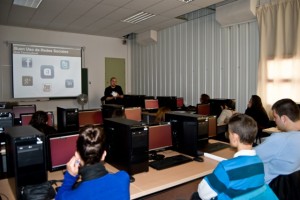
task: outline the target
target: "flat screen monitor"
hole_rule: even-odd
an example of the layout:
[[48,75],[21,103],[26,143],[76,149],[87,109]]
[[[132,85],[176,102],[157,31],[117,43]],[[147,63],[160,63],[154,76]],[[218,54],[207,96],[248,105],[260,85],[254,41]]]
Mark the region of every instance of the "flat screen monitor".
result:
[[167,147],[172,147],[172,138],[171,125],[169,124],[162,124],[164,125],[149,126],[149,151],[159,150],[169,148]]
[[145,99],[145,108],[146,110],[157,109],[159,108],[159,104],[157,99]]
[[184,100],[183,97],[179,97],[175,100],[177,100],[177,108],[182,108],[184,104]]
[[134,107],[130,108],[125,108],[125,115],[126,119],[129,119],[137,121],[142,121],[141,107]]
[[47,156],[48,170],[51,171],[55,171],[63,169],[65,169],[67,163],[75,153],[76,149],[76,143],[79,135],[78,132],[70,132],[66,133],[63,133],[51,134],[47,136]]
[[196,109],[197,113],[197,114],[202,115],[210,115],[210,104],[197,104],[197,111]]
[[[20,114],[21,124],[22,126],[29,125],[30,122],[33,115],[33,113],[23,113],[25,114]],[[46,112],[48,116],[48,120],[47,124],[50,126],[54,126],[54,115],[52,111],[47,111],[49,112]]]
[[100,109],[95,109],[97,110],[82,110],[78,112],[79,123],[79,127],[82,127],[89,124],[96,125],[103,125],[103,121],[102,112]]
[[172,110],[177,110],[177,97],[175,96],[157,96],[156,98],[158,99],[159,107],[168,107]]
[[22,114],[31,113],[35,113],[36,111],[36,105],[16,105],[18,106],[13,106],[12,111],[14,115],[14,125],[21,125],[21,121],[20,116]]
[[144,103],[145,97],[145,95],[133,95],[125,94],[123,99],[124,105],[125,108],[132,107],[142,107]]

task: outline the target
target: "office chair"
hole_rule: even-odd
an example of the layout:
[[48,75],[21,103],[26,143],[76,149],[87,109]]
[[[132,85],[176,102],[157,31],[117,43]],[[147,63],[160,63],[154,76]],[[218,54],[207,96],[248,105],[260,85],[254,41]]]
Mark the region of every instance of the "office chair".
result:
[[271,181],[269,184],[270,187],[278,197],[281,200],[299,200],[300,198],[300,193],[299,189],[300,181],[300,170],[293,173],[286,175],[280,175]]

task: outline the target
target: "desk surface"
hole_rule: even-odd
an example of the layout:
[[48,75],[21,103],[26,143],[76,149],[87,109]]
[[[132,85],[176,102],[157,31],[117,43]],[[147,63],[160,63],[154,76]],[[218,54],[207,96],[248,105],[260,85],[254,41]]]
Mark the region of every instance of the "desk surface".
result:
[[[219,162],[210,158],[204,157],[204,162],[198,162],[194,161],[184,164],[166,169],[162,170],[156,170],[150,167],[148,172],[145,172],[133,175],[136,181],[130,184],[130,189],[131,199],[135,199],[138,198],[176,186],[202,177],[212,172],[218,163]],[[2,179],[0,182],[0,193],[4,194],[10,199],[14,199],[12,192],[7,179]],[[236,150],[229,148],[212,153],[215,155],[226,158],[231,158]],[[53,172],[48,172],[48,180],[57,179],[63,179],[63,170],[59,171]],[[160,153],[165,155],[166,157],[178,154],[179,153],[169,150]],[[117,172],[118,170],[112,166],[106,163],[105,166],[109,172]]]

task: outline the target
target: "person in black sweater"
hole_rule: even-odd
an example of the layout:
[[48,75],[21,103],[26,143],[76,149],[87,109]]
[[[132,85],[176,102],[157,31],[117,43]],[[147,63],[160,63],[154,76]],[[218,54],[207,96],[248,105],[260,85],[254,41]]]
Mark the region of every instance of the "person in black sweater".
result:
[[116,85],[117,81],[116,77],[112,77],[110,80],[110,86],[108,86],[105,90],[104,94],[105,98],[105,103],[108,104],[123,104],[123,100],[122,102],[124,96],[123,95],[123,91],[121,87],[122,86]]
[[245,114],[252,117],[257,123],[258,128],[257,139],[259,139],[264,136],[268,136],[263,134],[262,130],[269,127],[269,118],[266,111],[263,106],[262,103],[261,98],[257,95],[252,95],[251,99],[249,101],[247,109],[245,110]]
[[48,116],[46,112],[42,111],[36,111],[33,115],[29,124],[46,135],[52,134],[57,132],[55,128],[47,124],[48,120]]

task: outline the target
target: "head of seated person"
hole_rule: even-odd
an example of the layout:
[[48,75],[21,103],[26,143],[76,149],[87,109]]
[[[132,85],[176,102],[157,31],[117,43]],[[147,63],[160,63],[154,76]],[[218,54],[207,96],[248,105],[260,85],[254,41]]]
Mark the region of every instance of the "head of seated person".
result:
[[206,94],[201,94],[200,99],[200,104],[206,104],[210,103],[210,96]]
[[48,125],[48,114],[46,112],[39,110],[40,111],[36,111],[33,115],[30,122],[28,123],[32,126],[45,134],[49,134],[56,133],[56,129],[53,127]]

